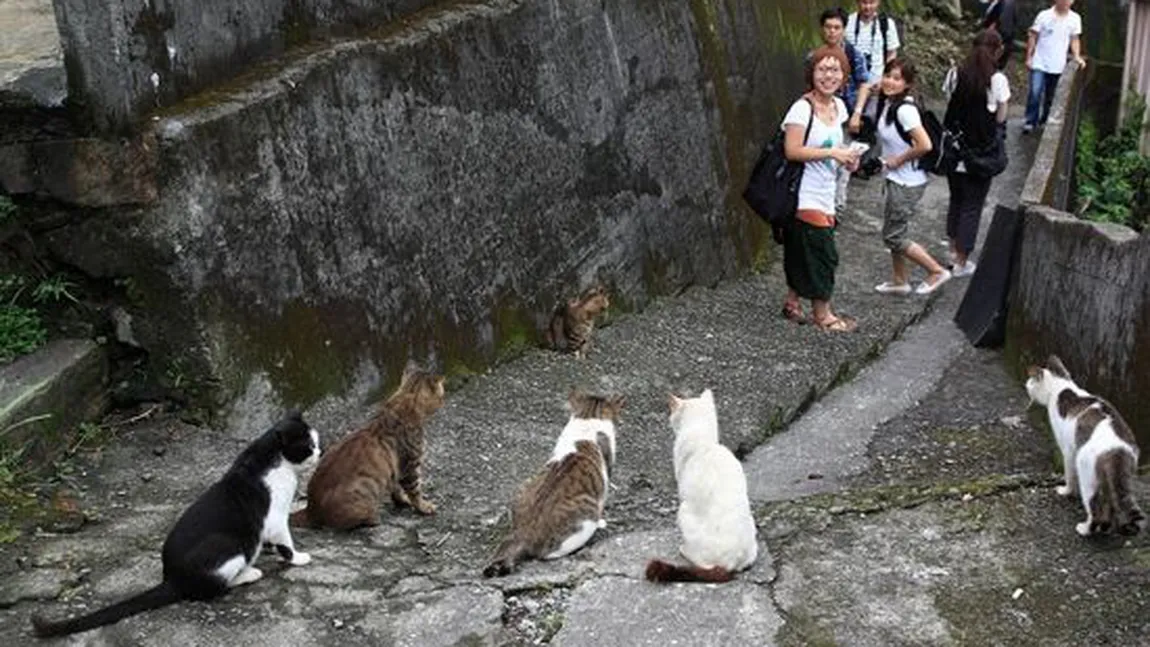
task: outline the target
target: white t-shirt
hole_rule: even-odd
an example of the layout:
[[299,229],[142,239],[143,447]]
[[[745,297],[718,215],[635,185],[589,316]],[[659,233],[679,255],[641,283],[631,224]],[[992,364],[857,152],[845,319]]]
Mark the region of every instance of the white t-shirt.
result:
[[[826,159],[806,162],[800,186],[798,200],[798,209],[813,209],[831,216],[835,214],[836,173],[838,164],[834,159]],[[806,99],[800,99],[791,106],[784,119],[784,126],[797,125],[805,130],[809,121],[811,126],[805,145],[816,148],[831,148],[844,146],[844,124],[848,119],[848,111],[842,99],[836,96],[833,101],[837,112],[833,125],[828,125],[816,117],[811,122],[812,106]]]
[[991,112],[997,112],[999,103],[1005,103],[1009,101],[1011,93],[1007,77],[1001,72],[995,72],[992,77],[989,88],[987,90],[987,110]]
[[[881,51],[883,47],[880,20],[877,14],[872,21],[859,24],[859,14],[855,12],[849,15],[844,30],[845,40],[855,46],[869,62],[868,82],[873,83],[878,82],[882,78],[885,67],[886,51]],[[889,51],[896,50],[901,47],[894,17],[888,16],[887,22],[885,50]],[[858,34],[856,39],[856,25]]]
[[[878,119],[877,133],[881,144],[884,158],[902,155],[912,147],[900,136],[895,124],[886,122],[889,109],[887,105]],[[911,160],[894,169],[884,169],[884,177],[899,185],[910,187],[926,184],[928,180],[926,173],[919,169],[915,160]],[[922,127],[921,116],[916,106],[909,101],[900,105],[895,117],[908,135],[916,128]]]
[[1081,15],[1071,10],[1060,17],[1052,7],[1039,12],[1030,30],[1038,35],[1032,61],[1032,69],[1039,70],[1051,74],[1061,74],[1065,69],[1069,47],[1072,38],[1081,36],[1082,30]]

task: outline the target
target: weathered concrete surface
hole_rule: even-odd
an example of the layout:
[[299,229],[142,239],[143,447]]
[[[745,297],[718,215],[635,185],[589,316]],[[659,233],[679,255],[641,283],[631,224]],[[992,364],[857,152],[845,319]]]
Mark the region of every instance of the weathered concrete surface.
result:
[[[861,333],[836,336],[786,323],[776,313],[783,289],[779,268],[710,289],[692,289],[602,329],[590,358],[583,362],[534,351],[465,382],[458,380],[428,429],[427,490],[441,514],[424,519],[407,512],[389,513],[382,527],[345,534],[302,530],[296,543],[314,556],[310,566],[283,569],[266,556],[266,578],[213,604],[180,604],[74,638],[72,644],[350,644],[646,644],[865,644],[1069,644],[1080,630],[1135,636],[1130,619],[1146,617],[1138,579],[1147,544],[1145,536],[1124,547],[1092,550],[1071,531],[1079,511],[1052,496],[1050,441],[1022,415],[1024,398],[995,355],[964,349],[926,392],[919,407],[886,413],[858,463],[870,468],[836,475],[838,491],[792,501],[755,504],[763,557],[732,585],[655,587],[639,580],[648,558],[676,559],[675,494],[664,400],[667,390],[717,389],[724,442],[748,452],[813,397],[853,375],[916,318],[929,330],[950,318],[963,286],[956,280],[934,301],[885,298],[870,292],[888,268],[873,222],[879,183],[855,185],[852,212],[838,231],[843,261],[836,307],[861,318]],[[77,494],[91,521],[75,535],[45,534],[0,548],[0,579],[27,582],[6,598],[22,600],[0,611],[0,641],[26,642],[28,617],[34,610],[57,614],[77,612],[154,582],[158,575],[157,547],[178,511],[218,474],[259,427],[204,430],[166,419],[138,426],[74,474]],[[589,547],[562,561],[528,564],[514,577],[485,581],[478,574],[506,526],[506,504],[515,486],[545,459],[564,420],[562,400],[571,384],[624,392],[630,398],[619,425],[619,463],[606,512],[608,527]],[[1031,636],[967,610],[1021,587]],[[363,409],[310,411],[328,444],[365,418]],[[932,189],[915,232],[937,252],[941,193]],[[1045,621],[1063,599],[1055,582],[1067,581],[1079,600],[1077,625]],[[1098,622],[1091,595],[1107,601],[1127,596]],[[885,373],[865,370],[854,379],[876,390]],[[1015,619],[1015,614],[990,605],[980,613]],[[1019,183],[1005,177],[1002,192],[1016,191]],[[974,559],[977,547],[1003,552]]]
[[43,452],[48,448],[57,449],[65,445],[79,423],[100,419],[107,406],[106,388],[108,371],[106,349],[92,341],[68,339],[54,341],[35,352],[0,368],[0,448],[7,452],[27,451],[28,460],[44,457]]
[[1019,373],[1028,364],[1045,359],[1050,353],[1058,353],[1080,384],[1112,401],[1127,419],[1144,445],[1150,440],[1150,399],[1146,396],[1150,373],[1150,239],[1122,226],[1086,222],[1064,213],[1040,207],[1026,208],[1017,284],[1010,297],[1008,320],[1008,348]]
[[51,234],[45,245],[61,260],[99,278],[132,277],[137,340],[161,363],[179,364],[205,392],[195,400],[221,408],[238,429],[248,421],[267,422],[282,406],[355,406],[374,385],[393,383],[408,357],[431,362],[453,374],[473,373],[503,354],[533,344],[555,301],[599,279],[611,288],[618,309],[630,310],[690,285],[713,285],[765,259],[763,228],[737,198],[762,135],[776,124],[785,99],[799,93],[800,67],[786,65],[805,44],[777,23],[812,25],[817,2],[797,3],[769,11],[750,1],[677,3],[493,1],[443,5],[373,34],[305,50],[164,110],[152,124],[156,138],[158,202],[147,208],[107,210]]
[[1079,70],[1077,64],[1071,61],[1060,79],[1046,124],[1041,131],[1040,143],[1022,191],[1021,202],[1030,205],[1043,205],[1065,210],[1070,204],[1071,179],[1073,174],[1077,127],[1080,119],[1083,96],[1091,71]]
[[58,200],[81,207],[102,207],[153,203],[157,199],[155,142],[152,138],[113,140],[90,138],[67,138],[0,143],[0,189],[10,195],[27,195]]
[[84,107],[88,119],[101,131],[128,128],[158,106],[170,105],[202,89],[233,79],[257,63],[283,54],[288,47],[350,29],[381,25],[434,4],[462,4],[429,0],[385,0],[377,3],[363,0],[261,0],[237,5],[231,2],[188,0],[172,0],[156,5],[145,0],[55,0],[55,11],[60,24],[71,96]]
[[66,80],[61,47],[51,0],[0,0],[0,63],[0,109],[61,106],[67,94]]

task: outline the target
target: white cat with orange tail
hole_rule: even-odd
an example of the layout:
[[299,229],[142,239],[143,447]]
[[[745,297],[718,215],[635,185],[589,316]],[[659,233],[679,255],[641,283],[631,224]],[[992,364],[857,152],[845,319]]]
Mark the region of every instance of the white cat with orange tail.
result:
[[697,398],[670,397],[670,424],[675,433],[673,458],[680,502],[677,518],[682,538],[680,553],[691,565],[679,566],[655,559],[648,564],[646,574],[647,580],[659,582],[684,581],[725,582],[733,578],[734,574],[751,566],[757,558],[758,550],[755,525],[750,510],[745,477],[741,464],[731,451],[720,443],[716,410],[712,391],[707,389]]

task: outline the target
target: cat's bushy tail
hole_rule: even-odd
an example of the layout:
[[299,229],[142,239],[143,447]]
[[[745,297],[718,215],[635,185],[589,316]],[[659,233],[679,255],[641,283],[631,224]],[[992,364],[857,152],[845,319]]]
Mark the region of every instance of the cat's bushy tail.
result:
[[688,566],[679,566],[656,559],[648,563],[645,574],[648,581],[657,582],[704,582],[719,583],[728,582],[734,579],[734,575],[730,570],[717,566],[709,568],[705,568],[692,565]]
[[1113,507],[1112,517],[1118,532],[1124,535],[1136,535],[1146,527],[1146,517],[1129,489],[1137,469],[1137,460],[1131,452],[1121,450],[1112,453],[1109,459],[1111,463],[1110,467],[1102,477],[1100,487],[1106,489],[1107,498]]
[[518,563],[527,556],[526,545],[512,537],[504,541],[500,546],[491,562],[483,570],[484,577],[492,577],[509,575],[516,570]]
[[35,635],[39,637],[49,637],[66,635],[80,632],[115,623],[124,618],[146,611],[169,605],[179,601],[183,597],[171,586],[166,581],[140,594],[105,608],[86,615],[61,621],[53,622],[34,614],[31,619]]

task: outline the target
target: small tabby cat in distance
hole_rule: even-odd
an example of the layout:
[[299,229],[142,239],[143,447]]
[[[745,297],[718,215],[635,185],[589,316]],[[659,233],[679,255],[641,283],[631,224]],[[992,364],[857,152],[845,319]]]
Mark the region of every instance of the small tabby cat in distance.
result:
[[436,507],[422,496],[420,471],[424,452],[424,423],[444,402],[444,377],[428,372],[409,362],[397,389],[380,407],[376,415],[362,428],[350,434],[325,453],[307,486],[307,506],[291,516],[292,525],[348,530],[364,526],[378,526],[381,522],[380,509],[388,496],[396,505],[409,506],[424,515],[434,514]]
[[35,634],[40,637],[58,636],[80,632],[115,623],[123,618],[185,600],[208,600],[222,596],[231,588],[256,581],[264,574],[254,565],[264,543],[273,544],[281,558],[292,565],[304,565],[310,563],[310,555],[295,550],[288,524],[288,516],[298,483],[297,473],[313,464],[320,454],[317,432],[293,411],[245,448],[221,479],[208,488],[179,518],[165,540],[162,550],[163,581],[153,588],[111,606],[77,618],[53,622],[37,616],[31,617]]
[[550,348],[562,352],[573,353],[578,360],[584,358],[590,345],[595,319],[609,307],[609,299],[605,288],[601,285],[589,289],[579,296],[557,305],[552,315],[546,334],[547,341]]
[[673,459],[680,503],[677,518],[682,538],[680,553],[691,565],[679,566],[655,559],[648,563],[645,578],[655,582],[690,581],[723,582],[732,580],[735,573],[751,566],[757,558],[758,548],[755,523],[751,515],[744,472],[740,463],[730,450],[720,444],[717,416],[712,390],[707,389],[699,397],[683,399],[670,395],[670,425],[675,433]]
[[1063,457],[1065,484],[1056,488],[1057,495],[1072,496],[1077,489],[1087,515],[1086,520],[1076,525],[1076,531],[1083,536],[1114,531],[1126,535],[1135,535],[1145,527],[1146,519],[1130,491],[1137,467],[1139,450],[1131,429],[1115,408],[1107,401],[1086,391],[1077,385],[1060,359],[1052,354],[1043,367],[1033,366],[1028,369],[1027,392],[1032,402],[1047,408],[1050,425]]
[[556,442],[552,455],[543,469],[520,489],[512,506],[512,530],[482,574],[486,577],[507,575],[514,572],[520,562],[530,558],[550,560],[571,554],[586,544],[598,529],[606,527],[603,511],[615,458],[615,422],[625,403],[623,396],[595,396],[574,391],[569,395],[568,406],[571,416]]

